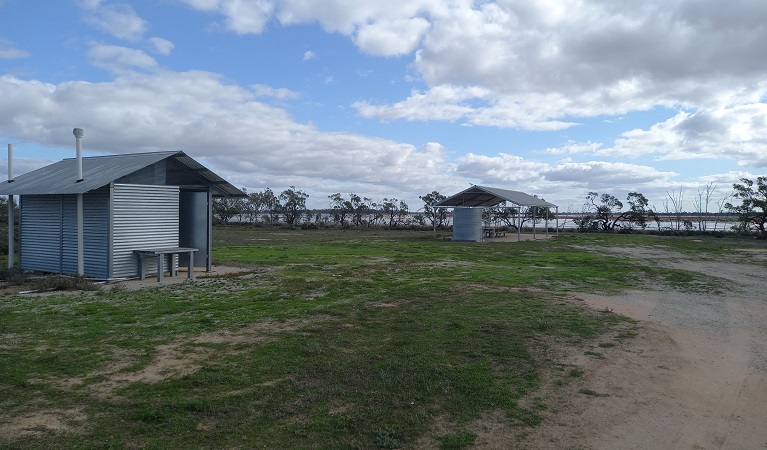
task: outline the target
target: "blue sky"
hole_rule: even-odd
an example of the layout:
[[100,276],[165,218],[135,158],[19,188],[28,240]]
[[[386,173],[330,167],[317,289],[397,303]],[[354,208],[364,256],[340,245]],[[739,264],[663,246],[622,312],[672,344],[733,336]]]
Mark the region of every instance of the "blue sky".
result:
[[73,127],[85,128],[85,155],[181,149],[235,184],[251,191],[268,187],[278,192],[292,185],[308,193],[310,207],[326,207],[330,193],[354,193],[377,200],[393,197],[406,200],[414,211],[422,206],[418,196],[435,190],[450,196],[473,183],[528,192],[560,205],[560,210],[579,210],[588,191],[607,192],[623,199],[630,190],[643,193],[662,211],[670,193],[685,192],[687,209],[693,209],[692,198],[709,182],[717,186],[715,199],[726,196],[737,179],[767,174],[767,76],[767,2],[760,0],[720,0],[620,2],[605,1],[415,0],[399,5],[390,1],[298,0],[158,0],[154,1],[66,0],[0,0],[0,143],[14,143],[16,175],[74,154]]

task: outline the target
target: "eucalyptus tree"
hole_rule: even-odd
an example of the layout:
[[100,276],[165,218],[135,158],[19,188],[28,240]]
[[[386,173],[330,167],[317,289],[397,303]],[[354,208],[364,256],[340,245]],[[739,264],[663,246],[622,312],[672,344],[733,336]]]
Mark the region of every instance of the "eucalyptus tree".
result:
[[734,193],[733,197],[741,200],[741,205],[736,205],[728,202],[725,206],[734,213],[738,214],[740,223],[739,228],[744,231],[757,230],[762,238],[767,238],[767,176],[761,176],[756,178],[756,183],[748,178],[740,178],[741,183],[737,183],[733,184]]
[[309,197],[308,194],[295,188],[295,186],[290,186],[289,188],[284,190],[279,196],[280,204],[281,205],[280,209],[283,214],[285,223],[292,224],[298,223],[306,211],[306,201]]
[[402,223],[407,215],[409,207],[405,201],[394,198],[384,198],[381,203],[381,207],[384,215],[388,220],[388,227],[394,227]]
[[443,208],[436,208],[435,205],[448,198],[436,191],[430,193],[419,197],[424,203],[424,215],[431,223],[433,225],[440,227],[444,226],[447,218],[447,211]]
[[345,198],[340,193],[336,193],[328,196],[330,200],[330,205],[333,221],[339,223],[343,227],[346,225],[348,218],[352,211],[353,207],[351,202]]

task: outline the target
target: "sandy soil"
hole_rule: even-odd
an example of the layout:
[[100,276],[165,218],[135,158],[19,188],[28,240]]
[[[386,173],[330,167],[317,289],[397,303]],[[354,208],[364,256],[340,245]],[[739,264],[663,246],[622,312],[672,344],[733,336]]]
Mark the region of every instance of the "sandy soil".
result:
[[655,249],[619,249],[595,248],[590,251],[619,252],[655,263],[696,272],[720,281],[726,294],[687,294],[658,286],[617,296],[577,295],[577,299],[598,310],[607,309],[642,321],[638,337],[605,352],[605,358],[587,361],[581,383],[604,396],[582,396],[571,399],[569,407],[550,418],[523,445],[528,448],[625,449],[767,449],[767,277],[763,268],[747,264],[749,260],[766,260],[767,252],[755,251],[729,261],[695,261],[683,255]]

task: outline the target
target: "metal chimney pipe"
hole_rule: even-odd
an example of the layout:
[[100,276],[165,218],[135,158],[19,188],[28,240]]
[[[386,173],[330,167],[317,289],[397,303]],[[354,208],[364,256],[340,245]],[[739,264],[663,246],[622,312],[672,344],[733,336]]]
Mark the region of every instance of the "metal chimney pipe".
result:
[[[83,194],[78,192],[77,197],[77,262],[78,266],[77,273],[80,275],[84,275],[84,242],[83,229],[84,219]],[[73,133],[76,139],[76,145],[77,183],[83,181],[82,152],[82,138],[84,135],[84,130],[81,128],[74,128]]]
[[8,144],[8,182],[12,182],[14,181],[13,172],[13,144]]
[[77,177],[76,181],[80,183],[83,179],[82,158],[82,139],[84,135],[84,129],[80,128],[74,128],[73,133],[76,139],[76,149],[77,171]]

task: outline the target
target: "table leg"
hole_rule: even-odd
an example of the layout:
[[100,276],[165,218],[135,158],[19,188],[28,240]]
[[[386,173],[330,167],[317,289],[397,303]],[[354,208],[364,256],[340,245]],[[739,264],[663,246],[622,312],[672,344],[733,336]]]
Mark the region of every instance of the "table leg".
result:
[[144,255],[139,253],[138,257],[139,261],[139,277],[140,281],[145,279],[144,266]]
[[188,263],[188,278],[193,280],[194,276],[194,252],[190,250],[189,254]]
[[163,272],[164,255],[158,253],[157,258],[157,270],[158,268],[157,278],[158,282],[162,282],[163,280]]
[[177,267],[175,263],[176,261],[176,254],[171,253],[169,255],[168,254],[170,266],[169,271],[172,277],[176,277],[178,275],[177,271]]

